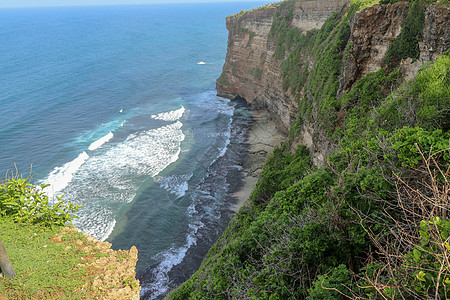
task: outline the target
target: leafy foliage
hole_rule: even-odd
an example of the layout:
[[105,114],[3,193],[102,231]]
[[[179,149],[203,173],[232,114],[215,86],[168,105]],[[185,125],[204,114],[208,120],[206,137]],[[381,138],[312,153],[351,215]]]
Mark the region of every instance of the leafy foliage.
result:
[[410,58],[415,59],[419,58],[420,51],[418,42],[422,40],[422,32],[424,27],[425,17],[422,0],[418,1],[414,1],[410,6],[407,17],[400,33],[392,43],[390,44],[384,59],[387,64],[394,63],[406,58]]
[[383,103],[381,109],[377,112],[381,115],[376,119],[379,125],[388,130],[409,125],[416,125],[431,130],[438,128],[445,130],[450,129],[450,55],[445,55],[436,59],[436,62],[431,65],[426,65],[411,83],[402,89],[386,98]]
[[65,203],[62,196],[57,196],[56,202],[50,203],[48,196],[43,190],[49,185],[43,185],[35,186],[31,183],[32,177],[23,178],[18,176],[14,176],[6,179],[4,183],[0,184],[0,217],[9,217],[18,222],[24,223],[39,224],[46,227],[63,226],[76,217],[73,213],[78,211],[79,206],[70,202]]

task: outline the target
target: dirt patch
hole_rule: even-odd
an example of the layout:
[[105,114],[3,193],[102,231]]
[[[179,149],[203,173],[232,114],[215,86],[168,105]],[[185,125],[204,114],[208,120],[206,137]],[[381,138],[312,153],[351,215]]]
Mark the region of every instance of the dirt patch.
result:
[[[87,271],[86,280],[83,288],[88,288],[101,291],[102,297],[95,296],[91,299],[109,299],[113,300],[120,299],[139,299],[140,295],[140,289],[139,280],[135,279],[135,269],[138,251],[134,245],[130,250],[121,250],[115,251],[110,248],[111,244],[107,242],[102,242],[85,234],[83,239],[79,239],[73,244],[66,247],[68,249],[75,246],[78,250],[83,252],[79,266],[87,266]],[[75,234],[78,229],[66,227],[63,233],[55,236],[51,241],[58,243],[64,242],[63,237],[66,234]]]

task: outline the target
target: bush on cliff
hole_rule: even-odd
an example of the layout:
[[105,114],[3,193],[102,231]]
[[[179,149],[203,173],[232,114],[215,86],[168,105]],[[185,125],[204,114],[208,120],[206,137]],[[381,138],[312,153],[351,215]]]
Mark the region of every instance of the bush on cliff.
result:
[[38,224],[46,227],[63,226],[76,217],[73,213],[77,212],[80,207],[76,204],[69,202],[65,203],[62,196],[56,196],[56,201],[50,203],[48,195],[43,190],[50,185],[43,184],[35,187],[31,182],[33,177],[31,175],[25,178],[17,174],[14,176],[7,176],[6,180],[0,184],[0,217],[8,217],[16,222],[25,223]]

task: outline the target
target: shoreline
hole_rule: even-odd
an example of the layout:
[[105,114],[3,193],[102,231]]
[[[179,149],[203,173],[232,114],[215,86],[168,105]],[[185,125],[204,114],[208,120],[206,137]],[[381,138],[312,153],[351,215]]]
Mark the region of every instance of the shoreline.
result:
[[232,194],[237,200],[235,204],[231,206],[231,210],[237,213],[241,207],[247,203],[252,192],[256,185],[262,171],[263,166],[276,146],[280,145],[283,140],[285,140],[286,136],[278,127],[267,111],[261,110],[250,109],[252,116],[252,122],[248,131],[248,135],[246,141],[247,154],[242,163],[243,168],[240,172],[242,177],[241,182],[236,191]]

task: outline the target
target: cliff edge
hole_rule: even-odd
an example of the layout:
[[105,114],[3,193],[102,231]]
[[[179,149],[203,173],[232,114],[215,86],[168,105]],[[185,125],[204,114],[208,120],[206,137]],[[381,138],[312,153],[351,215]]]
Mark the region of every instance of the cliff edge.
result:
[[[272,26],[276,17],[287,13],[278,6],[272,6],[238,15],[233,15],[226,18],[226,26],[229,32],[227,54],[221,77],[217,80],[216,87],[219,96],[230,98],[241,97],[258,109],[267,109],[276,120],[281,130],[287,133],[292,123],[298,115],[298,105],[293,95],[282,88],[282,61],[288,55],[276,58],[275,53],[277,46],[277,41],[271,35]],[[348,0],[320,0],[316,1],[296,2],[292,3],[293,15],[290,25],[301,33],[320,28],[331,14],[342,7]]]

